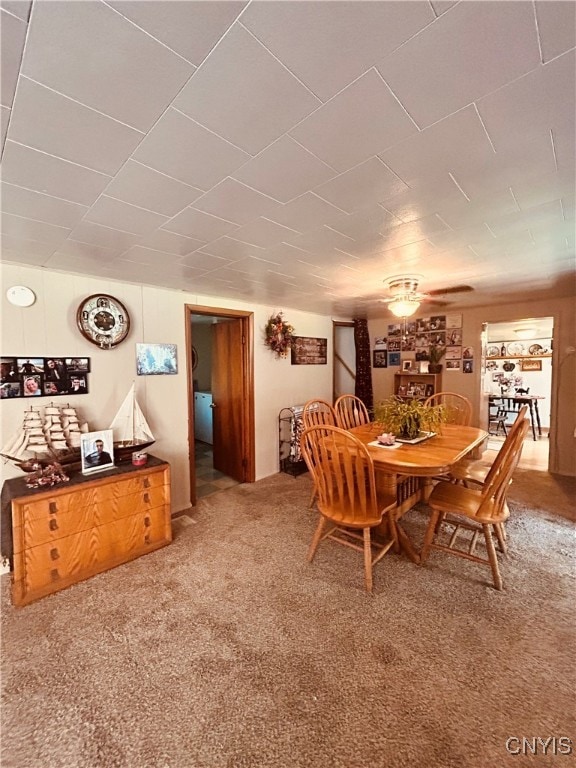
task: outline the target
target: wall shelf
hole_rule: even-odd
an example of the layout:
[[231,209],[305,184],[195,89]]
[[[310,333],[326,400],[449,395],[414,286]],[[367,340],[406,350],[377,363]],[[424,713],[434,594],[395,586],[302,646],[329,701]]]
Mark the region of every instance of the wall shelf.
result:
[[[424,400],[436,393],[441,391],[441,374],[421,373],[404,371],[394,374],[394,394],[398,397],[406,399],[415,399]],[[417,393],[410,393],[410,386],[412,383],[417,391]]]

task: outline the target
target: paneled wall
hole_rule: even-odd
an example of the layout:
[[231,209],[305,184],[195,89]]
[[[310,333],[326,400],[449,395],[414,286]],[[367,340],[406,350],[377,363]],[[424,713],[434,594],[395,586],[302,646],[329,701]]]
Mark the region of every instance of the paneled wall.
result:
[[[332,322],[330,318],[281,307],[271,307],[230,301],[172,290],[65,274],[37,268],[2,265],[2,318],[1,355],[6,356],[91,357],[90,394],[68,399],[89,423],[91,429],[107,428],[131,385],[135,380],[137,397],[156,438],[151,451],[172,464],[174,511],[189,507],[188,446],[187,427],[188,403],[185,339],[185,304],[249,310],[254,312],[254,358],[256,473],[258,479],[277,472],[278,414],[281,408],[315,397],[330,399],[332,394]],[[115,349],[104,351],[84,339],[76,328],[76,309],[83,298],[97,292],[108,293],[120,299],[131,313],[131,330],[128,339]],[[289,359],[277,359],[262,341],[267,318],[281,309],[300,335],[328,338],[328,364],[320,366],[292,366]],[[178,346],[179,374],[174,376],[136,376],[135,342],[174,343]],[[0,402],[0,420],[2,445],[19,424],[28,401],[17,399]],[[38,300],[27,309],[16,308],[6,301],[5,290],[11,285],[27,285],[35,291]],[[1,479],[22,475],[21,471],[9,464],[1,464]],[[35,398],[35,405],[48,405],[50,398]]]

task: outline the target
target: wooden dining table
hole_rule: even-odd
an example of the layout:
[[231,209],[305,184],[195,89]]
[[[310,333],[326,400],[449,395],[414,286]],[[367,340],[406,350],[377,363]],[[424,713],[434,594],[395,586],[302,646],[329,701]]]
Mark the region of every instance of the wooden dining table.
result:
[[377,487],[384,493],[396,497],[396,506],[394,512],[398,533],[399,545],[407,556],[416,563],[420,563],[420,556],[410,538],[400,522],[403,515],[421,501],[427,501],[434,486],[434,478],[448,473],[453,466],[483,443],[488,436],[487,432],[478,428],[458,425],[444,424],[437,434],[415,445],[403,444],[388,447],[371,445],[382,431],[381,426],[371,423],[348,430],[366,445],[374,463]]

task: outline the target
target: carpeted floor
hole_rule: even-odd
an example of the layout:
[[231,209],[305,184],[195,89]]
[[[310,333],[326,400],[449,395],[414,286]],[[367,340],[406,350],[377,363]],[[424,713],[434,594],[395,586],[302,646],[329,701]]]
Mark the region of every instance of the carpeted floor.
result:
[[[506,739],[575,737],[574,563],[573,480],[560,481],[544,473],[518,471],[510,493],[509,558],[501,564],[506,591],[491,589],[489,569],[436,552],[422,568],[391,552],[375,568],[375,594],[364,593],[361,555],[325,541],[312,565],[305,556],[317,515],[308,509],[310,479],[279,474],[252,485],[241,485],[202,500],[191,516],[176,518],[172,545],[16,611],[9,602],[9,575],[1,578],[2,622],[2,768],[470,768],[568,765],[573,757],[512,755],[506,751]],[[420,544],[427,519],[425,507],[407,514],[404,526]]]

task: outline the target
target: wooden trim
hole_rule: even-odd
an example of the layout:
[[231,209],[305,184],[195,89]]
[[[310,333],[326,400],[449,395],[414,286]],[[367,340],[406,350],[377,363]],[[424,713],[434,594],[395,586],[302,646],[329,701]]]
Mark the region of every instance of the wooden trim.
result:
[[194,400],[192,362],[192,315],[201,315],[239,319],[244,340],[241,356],[243,371],[243,382],[244,396],[242,406],[243,457],[245,461],[244,472],[244,482],[255,482],[255,438],[254,415],[254,374],[253,341],[254,313],[250,311],[200,305],[185,304],[185,327],[188,398],[188,433],[189,455],[190,501],[193,507],[196,503],[196,489],[194,419]]

